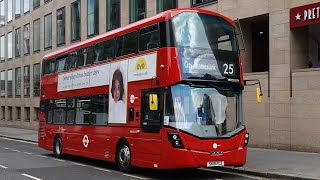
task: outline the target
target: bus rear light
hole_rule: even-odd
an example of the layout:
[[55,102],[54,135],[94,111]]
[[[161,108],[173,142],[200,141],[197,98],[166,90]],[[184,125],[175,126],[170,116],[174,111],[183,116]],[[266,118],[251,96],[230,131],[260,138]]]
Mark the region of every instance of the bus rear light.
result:
[[177,148],[184,149],[184,147],[181,139],[179,135],[180,134],[169,132],[168,133],[168,139],[170,143],[171,143],[174,148]]
[[245,136],[245,138],[244,142],[245,146],[247,146],[249,141],[249,133],[247,132]]

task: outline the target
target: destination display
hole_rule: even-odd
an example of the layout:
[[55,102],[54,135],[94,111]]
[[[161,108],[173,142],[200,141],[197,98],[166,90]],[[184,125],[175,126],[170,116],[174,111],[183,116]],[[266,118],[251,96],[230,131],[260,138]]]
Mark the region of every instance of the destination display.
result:
[[236,82],[239,82],[240,77],[239,70],[239,64],[237,52],[220,50],[202,49],[178,47],[178,51],[182,76],[183,79],[194,79],[217,80],[224,80]]

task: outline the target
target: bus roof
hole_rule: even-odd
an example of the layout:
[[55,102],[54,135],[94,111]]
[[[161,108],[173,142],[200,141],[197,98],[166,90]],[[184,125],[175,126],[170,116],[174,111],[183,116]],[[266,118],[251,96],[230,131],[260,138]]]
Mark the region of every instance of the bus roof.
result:
[[180,13],[189,11],[190,12],[197,12],[207,14],[212,14],[210,15],[221,17],[228,21],[228,22],[234,26],[236,26],[235,25],[234,21],[218,13],[202,9],[194,8],[180,8],[176,9],[173,9],[160,13],[148,18],[143,19],[138,21],[118,28],[94,37],[81,42],[76,43],[67,47],[50,53],[44,56],[43,59],[44,61],[61,55],[92,45],[117,36],[123,34],[148,26],[155,23],[164,21],[169,19]]

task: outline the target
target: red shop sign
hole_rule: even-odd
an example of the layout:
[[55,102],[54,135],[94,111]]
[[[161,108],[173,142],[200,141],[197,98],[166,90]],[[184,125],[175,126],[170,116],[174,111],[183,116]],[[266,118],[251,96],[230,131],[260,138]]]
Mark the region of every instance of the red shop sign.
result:
[[307,25],[320,23],[320,2],[312,4],[311,4],[294,8],[290,9],[290,28],[305,26]]

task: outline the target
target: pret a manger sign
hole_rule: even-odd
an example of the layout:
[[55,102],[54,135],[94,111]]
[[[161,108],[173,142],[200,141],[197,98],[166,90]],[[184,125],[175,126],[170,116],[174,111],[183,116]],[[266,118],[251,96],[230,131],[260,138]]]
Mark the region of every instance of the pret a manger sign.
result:
[[303,6],[290,9],[290,27],[292,28],[304,26],[312,24],[315,24],[320,23],[320,2],[318,3],[316,3]]
[[[99,65],[88,68],[66,73],[62,73],[58,75],[58,84],[57,91],[59,92],[86,88],[102,86],[110,84],[110,77],[112,78],[110,73],[111,65],[117,63],[110,63],[108,64]],[[128,64],[124,70],[126,75],[125,79],[128,79],[128,82],[151,79],[156,76],[156,63],[157,53],[149,54],[124,60],[121,60],[122,64]]]

